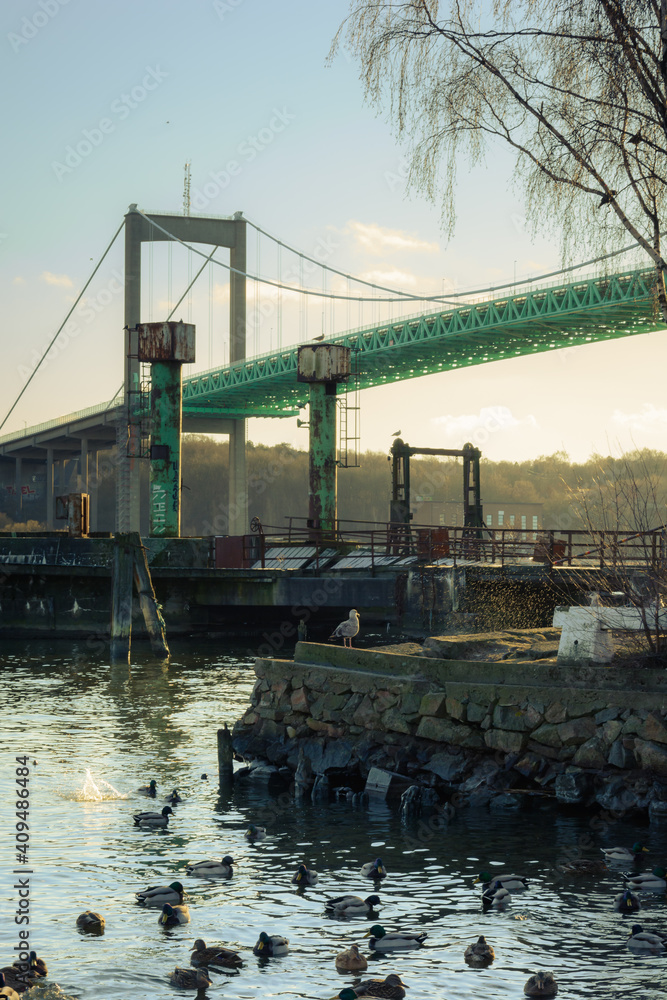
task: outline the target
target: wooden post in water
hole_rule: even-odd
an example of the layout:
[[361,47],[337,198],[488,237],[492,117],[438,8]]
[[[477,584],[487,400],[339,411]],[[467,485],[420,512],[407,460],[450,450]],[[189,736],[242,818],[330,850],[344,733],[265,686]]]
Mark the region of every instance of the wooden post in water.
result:
[[130,653],[132,618],[132,587],[133,583],[134,547],[132,536],[126,533],[117,533],[114,537],[112,572],[112,590],[111,657],[112,664],[129,663]]
[[233,780],[233,754],[231,734],[225,722],[223,728],[218,729],[217,734],[218,765],[219,773],[219,784],[221,789],[226,788],[230,788]]
[[157,656],[163,659],[169,659],[170,653],[166,636],[166,628],[155,593],[153,586],[145,548],[138,533],[134,533],[134,578],[145,623],[149,636],[152,650]]

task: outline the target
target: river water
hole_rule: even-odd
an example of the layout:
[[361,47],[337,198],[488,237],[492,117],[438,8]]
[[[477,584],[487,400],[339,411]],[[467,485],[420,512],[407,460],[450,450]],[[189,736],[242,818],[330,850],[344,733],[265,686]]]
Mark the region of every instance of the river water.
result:
[[[586,856],[599,857],[599,847],[645,843],[651,867],[667,859],[667,829],[620,820],[594,830],[585,817],[555,812],[549,802],[538,800],[518,815],[462,810],[442,829],[405,825],[385,805],[303,804],[247,783],[221,799],[216,780],[216,729],[241,715],[255,679],[244,645],[196,644],[176,648],[170,666],[157,665],[138,646],[131,667],[112,667],[75,644],[3,643],[0,647],[2,818],[2,966],[12,962],[20,928],[12,921],[19,902],[14,848],[16,756],[30,757],[30,943],[49,966],[49,978],[25,996],[148,1000],[185,995],[167,982],[175,966],[187,966],[194,938],[240,950],[245,964],[238,975],[216,975],[205,996],[242,1000],[269,997],[330,998],[352,980],[335,972],[334,956],[356,941],[361,945],[369,920],[339,921],[324,915],[324,899],[348,892],[366,896],[376,890],[358,874],[362,864],[381,855],[390,873],[378,891],[383,903],[380,922],[388,929],[428,931],[426,945],[419,951],[371,961],[368,976],[402,975],[410,998],[520,998],[527,977],[538,969],[554,970],[563,997],[665,998],[667,958],[634,956],[625,944],[631,922],[612,912],[612,898],[624,887],[619,870],[581,880],[558,876],[553,864],[584,843]],[[158,911],[138,908],[133,901],[136,890],[182,880],[192,916],[189,924],[165,931],[157,925]],[[483,870],[516,872],[529,878],[529,891],[514,895],[508,911],[483,913],[475,876]],[[155,778],[161,797],[177,786],[184,797],[166,831],[136,830],[132,813],[154,806],[135,790]],[[185,863],[229,854],[237,864],[231,880],[206,881],[185,876]],[[261,963],[251,949],[262,930],[290,938],[289,955]],[[667,931],[667,898],[645,893],[639,921],[648,929]],[[464,948],[482,934],[495,946],[496,960],[488,969],[472,970],[463,961]],[[74,925],[77,915],[90,908],[107,918],[102,937],[81,936]],[[301,860],[321,873],[318,886],[299,896],[289,881]],[[253,819],[268,827],[268,839],[251,847],[242,835]]]

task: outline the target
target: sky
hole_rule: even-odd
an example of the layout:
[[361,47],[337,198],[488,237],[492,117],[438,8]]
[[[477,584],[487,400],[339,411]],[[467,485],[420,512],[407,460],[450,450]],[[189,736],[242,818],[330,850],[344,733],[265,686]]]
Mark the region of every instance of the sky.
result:
[[[150,211],[183,211],[184,163],[191,162],[191,212],[227,216],[238,211],[289,246],[310,254],[324,246],[331,267],[388,286],[431,295],[500,283],[554,270],[561,265],[558,231],[531,239],[520,191],[512,183],[513,160],[502,146],[491,147],[485,166],[471,171],[462,163],[456,192],[457,228],[449,241],[442,232],[440,207],[405,187],[409,149],[400,147],[390,120],[365,103],[358,65],[345,49],[328,63],[330,44],[349,7],[347,1],[257,0],[5,0],[0,7],[1,80],[4,100],[0,268],[3,308],[0,377],[0,422],[29,377],[132,203]],[[663,390],[667,351],[665,332],[443,373],[366,391],[361,398],[361,449],[385,451],[397,429],[412,446],[457,448],[472,440],[489,459],[520,461],[565,450],[574,461],[644,446],[666,450],[667,410]],[[75,313],[71,336],[61,336],[0,433],[19,430],[112,398],[123,378],[122,242],[118,238]],[[312,301],[307,310],[294,292],[284,292],[277,310],[275,293],[249,285],[248,312],[268,304],[266,321],[249,332],[248,353],[261,352],[380,319],[380,306]],[[228,284],[222,267],[202,276],[181,314],[197,326],[197,359],[193,372],[228,360]],[[180,247],[144,249],[144,320],[164,319],[197,267]],[[307,432],[292,419],[250,420],[249,439],[307,448]],[[250,238],[248,267],[268,277],[284,276],[296,259],[267,240]],[[326,288],[346,294],[347,280],[330,276]]]

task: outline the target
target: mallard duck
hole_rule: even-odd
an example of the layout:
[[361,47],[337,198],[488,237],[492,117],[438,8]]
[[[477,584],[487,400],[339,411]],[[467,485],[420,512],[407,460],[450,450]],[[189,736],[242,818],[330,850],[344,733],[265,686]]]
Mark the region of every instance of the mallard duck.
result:
[[0,972],[0,997],[2,997],[6,1000],[19,1000],[19,993],[13,988],[7,984],[5,976],[3,972]]
[[381,858],[377,858],[374,862],[370,862],[363,865],[361,869],[361,876],[375,880],[380,880],[385,878],[387,873]]
[[635,890],[649,890],[664,891],[667,887],[667,873],[664,867],[656,867],[650,873],[634,874],[628,874],[624,875],[629,885]]
[[228,855],[221,859],[211,859],[195,863],[188,863],[186,870],[188,875],[200,877],[230,877],[233,873],[234,860]]
[[8,996],[18,995],[30,988],[32,984],[29,972],[21,973],[13,966],[7,966],[0,969],[0,975],[2,975],[5,989],[14,991]]
[[242,966],[243,962],[240,956],[235,952],[221,946],[213,946],[207,947],[203,939],[197,939],[194,943],[190,960],[192,967],[205,966],[231,968],[237,968]]
[[47,965],[43,959],[39,958],[34,950],[29,951],[30,969],[30,975],[34,977],[46,977],[48,973]]
[[485,889],[489,887],[501,888],[513,891],[520,891],[528,889],[528,882],[525,877],[511,874],[492,875],[483,870],[475,880],[475,883],[481,883]]
[[105,918],[96,912],[88,910],[79,915],[76,920],[76,926],[82,931],[89,933],[95,933],[99,934],[103,932],[105,927]]
[[179,905],[163,904],[162,911],[158,919],[159,925],[168,927],[186,923],[190,921],[190,915],[187,905]]
[[134,823],[141,828],[147,829],[152,828],[167,828],[170,815],[174,815],[170,806],[165,806],[160,813],[154,812],[145,812],[134,815]]
[[154,798],[156,797],[157,791],[157,785],[155,780],[151,780],[149,785],[143,786],[137,789],[137,793]]
[[529,978],[524,987],[524,994],[533,997],[551,997],[556,995],[558,988],[552,972],[547,973],[540,971]]
[[289,942],[287,938],[277,935],[268,936],[265,932],[261,932],[258,940],[253,949],[253,953],[259,957],[278,957],[287,954]]
[[258,827],[253,824],[250,824],[244,835],[246,840],[252,843],[263,841],[266,837],[266,829],[263,827]]
[[507,908],[511,903],[511,894],[508,890],[501,887],[496,888],[491,886],[482,893],[482,903],[485,910],[491,908],[502,910]]
[[178,794],[178,790],[173,788],[173,791],[166,797],[164,801],[169,804],[172,805],[180,803],[183,801],[182,797]]
[[641,925],[633,925],[631,934],[627,940],[628,947],[634,950],[656,954],[661,954],[667,950],[667,937],[660,934],[652,933],[644,931]]
[[565,862],[556,867],[562,872],[577,875],[584,875],[601,874],[609,870],[605,860],[589,859],[576,859],[576,860]]
[[309,870],[305,864],[301,864],[291,880],[292,884],[295,884],[302,888],[309,886],[315,886],[318,881],[318,873],[314,870],[310,869]]
[[612,861],[631,862],[637,860],[641,855],[641,853],[648,853],[648,849],[640,844],[642,843],[636,842],[631,848],[619,847],[606,848],[601,848],[601,851],[604,855],[606,861]]
[[376,979],[367,980],[345,989],[336,995],[332,1000],[356,1000],[356,998],[366,996],[380,998],[387,1000],[404,1000],[406,986],[398,975],[390,974],[384,980]]
[[343,896],[330,899],[325,902],[325,910],[339,916],[365,916],[377,909],[382,905],[379,895],[371,895],[365,899],[361,897],[353,895],[345,895]]
[[212,984],[212,982],[204,969],[192,969],[176,967],[174,971],[169,977],[171,984],[182,989],[204,990]]
[[464,955],[465,961],[469,964],[475,966],[480,966],[487,965],[493,962],[495,955],[493,947],[487,943],[484,936],[480,936],[475,944],[470,944],[466,949]]
[[354,944],[347,950],[337,955],[335,961],[336,968],[340,971],[358,972],[367,970],[368,966],[367,959],[360,953],[358,945]]
[[411,950],[419,948],[428,936],[426,932],[417,933],[387,932],[380,924],[374,924],[364,936],[369,938],[369,949],[380,953],[395,950]]
[[138,904],[146,908],[162,908],[165,903],[174,904],[179,904],[183,902],[184,893],[184,889],[181,883],[177,881],[167,886],[157,886],[135,893]]
[[630,890],[626,889],[624,892],[620,893],[615,897],[613,907],[614,911],[629,915],[638,912],[641,908],[641,903],[638,897]]

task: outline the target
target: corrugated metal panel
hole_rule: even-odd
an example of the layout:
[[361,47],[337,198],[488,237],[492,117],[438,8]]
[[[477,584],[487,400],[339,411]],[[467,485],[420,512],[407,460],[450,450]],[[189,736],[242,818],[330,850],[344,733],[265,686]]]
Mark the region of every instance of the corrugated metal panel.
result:
[[284,546],[282,547],[269,547],[265,553],[264,568],[260,559],[250,568],[257,569],[302,569],[317,553],[316,546]]
[[391,565],[397,562],[398,557],[382,555],[377,554],[373,555],[370,549],[360,549],[355,552],[348,555],[335,564],[335,569],[362,568],[370,568],[373,566]]

